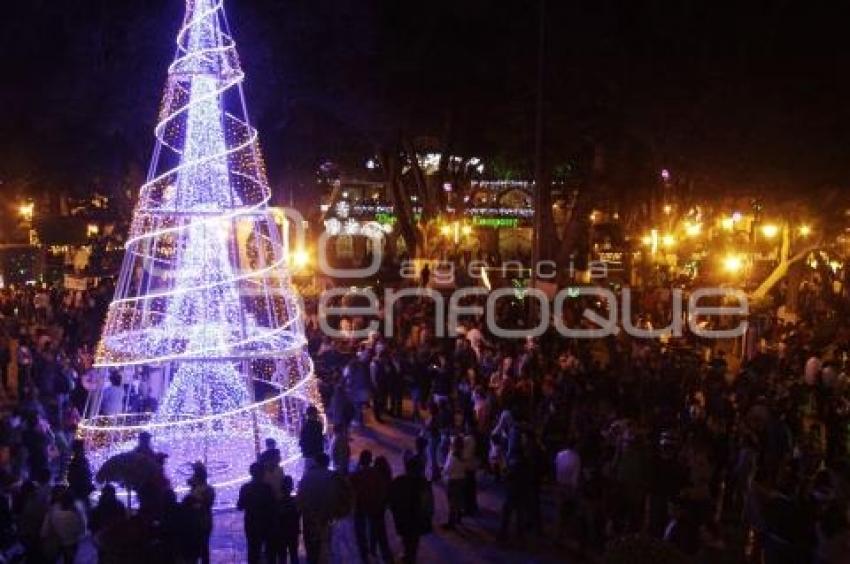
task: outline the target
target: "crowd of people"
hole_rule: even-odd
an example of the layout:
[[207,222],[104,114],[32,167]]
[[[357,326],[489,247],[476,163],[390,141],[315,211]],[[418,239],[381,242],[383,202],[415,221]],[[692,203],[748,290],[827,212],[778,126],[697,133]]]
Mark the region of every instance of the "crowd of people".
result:
[[[813,318],[810,310],[797,320],[783,321],[773,310],[751,316],[751,331],[744,341],[710,342],[690,334],[678,339],[647,340],[621,334],[598,340],[567,339],[550,329],[538,339],[508,340],[495,338],[477,321],[462,321],[456,337],[438,337],[432,301],[425,296],[395,303],[393,339],[381,338],[381,330],[364,339],[328,339],[314,323],[308,331],[332,425],[347,428],[350,419],[368,425],[364,412],[369,405],[375,422],[402,417],[421,425],[417,441],[431,484],[445,484],[447,512],[444,527],[451,531],[476,512],[476,490],[481,482],[502,492],[501,525],[497,533],[502,540],[548,534],[580,555],[603,552],[616,539],[633,538],[635,542],[657,542],[690,560],[843,563],[849,546],[847,448],[850,399],[846,373],[848,332],[832,307]],[[645,295],[644,322],[664,327],[672,315],[664,301]],[[521,327],[526,315],[519,297],[496,312],[502,327]],[[547,531],[543,526],[544,494],[557,496],[557,527]],[[368,318],[354,317],[335,320],[348,331],[367,327]],[[582,309],[595,305],[578,299],[564,316],[577,320]],[[401,409],[409,396],[410,409]]]
[[[302,477],[283,475],[280,452],[272,440],[250,465],[251,480],[241,487],[236,508],[243,512],[248,562],[297,562],[301,545],[309,563],[333,561],[333,533],[340,522],[350,520],[360,560],[394,562],[393,546],[401,545],[403,562],[416,562],[423,534],[455,535],[478,518],[481,489],[500,499],[500,520],[493,532],[502,543],[520,543],[529,537],[549,538],[579,559],[625,541],[658,546],[687,560],[833,564],[845,561],[850,545],[848,524],[850,392],[846,375],[850,332],[831,307],[807,312],[797,320],[783,321],[772,310],[750,318],[758,338],[754,345],[708,342],[689,334],[679,339],[650,340],[618,335],[596,340],[567,339],[551,329],[536,339],[497,339],[480,320],[464,318],[455,336],[442,336],[432,302],[420,295],[395,302],[393,332],[384,327],[364,338],[330,338],[319,331],[314,303],[306,305],[308,346],[315,361],[323,405],[308,407],[300,438],[304,470]],[[97,489],[83,444],[73,439],[90,386],[91,351],[111,292],[108,288],[87,292],[17,290],[0,292],[0,369],[6,412],[0,431],[0,546],[6,561],[73,562],[80,543],[90,537],[102,562],[130,562],[144,552],[167,562],[208,562],[216,493],[202,464],[196,464],[186,485],[170,483],[153,437],[143,435],[132,454],[153,472],[130,504],[108,482]],[[351,452],[351,436],[362,429],[400,421],[415,429],[395,468],[383,453]],[[530,306],[519,296],[498,306],[500,325],[522,328]],[[671,314],[664,301],[645,298],[645,321],[663,327]],[[344,317],[332,321],[349,330],[366,326],[367,318]],[[575,321],[589,301],[577,298],[565,315]],[[808,287],[800,299],[817,300],[817,288]],[[117,382],[124,399],[130,383]]]

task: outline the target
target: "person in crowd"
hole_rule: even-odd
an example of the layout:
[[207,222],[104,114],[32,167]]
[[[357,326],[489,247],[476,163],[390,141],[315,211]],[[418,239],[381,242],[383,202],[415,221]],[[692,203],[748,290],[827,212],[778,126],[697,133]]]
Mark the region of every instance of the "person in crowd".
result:
[[570,520],[575,513],[581,480],[581,458],[575,447],[574,441],[569,441],[564,445],[564,449],[556,455],[554,474],[558,495],[558,532],[561,539],[565,538]]
[[260,453],[259,460],[267,460],[272,458],[276,458],[280,456],[280,451],[277,444],[276,439],[269,437],[264,440],[264,450]]
[[192,526],[190,531],[193,561],[200,560],[201,564],[210,564],[210,539],[213,527],[213,506],[215,502],[215,490],[208,482],[208,475],[207,470],[203,463],[197,462],[192,465],[192,474],[187,483],[190,489],[183,501],[187,511],[188,519]]
[[[40,554],[41,548],[41,535],[45,518],[51,506],[51,499],[52,489],[50,485],[50,471],[42,467],[31,474],[31,479],[25,482],[21,487],[16,505],[17,525],[21,542],[27,554],[36,555]],[[37,563],[37,558],[33,558]]]
[[11,345],[10,340],[5,331],[0,331],[0,384],[2,384],[3,391],[8,395],[9,389],[9,367],[11,360]]
[[464,459],[464,443],[462,435],[453,438],[451,450],[444,467],[442,474],[447,483],[446,490],[449,510],[448,519],[444,525],[445,529],[454,529],[460,523],[464,505],[464,486],[466,479],[467,465]]
[[19,341],[17,355],[18,378],[17,387],[19,401],[23,401],[32,387],[32,367],[33,363],[32,346],[28,337],[24,336]]
[[139,455],[147,457],[151,459],[156,459],[158,453],[153,449],[152,442],[152,434],[146,431],[143,431],[139,433],[137,446],[134,448],[133,452]]
[[428,458],[430,462],[431,470],[431,480],[435,482],[440,480],[441,472],[439,452],[442,439],[440,426],[439,407],[436,402],[432,401],[428,403],[428,416],[422,430],[422,437],[427,440],[428,448]]
[[532,478],[530,474],[530,465],[525,450],[522,446],[521,433],[517,424],[511,424],[508,431],[505,480],[505,488],[501,520],[501,539],[510,539],[509,529],[512,518],[516,518],[516,530],[518,539],[523,540],[525,533],[525,526],[528,520],[527,511]]
[[682,553],[692,557],[698,551],[699,533],[697,525],[693,522],[685,508],[682,500],[677,499],[670,502],[670,506],[669,513],[670,517],[664,533],[663,540],[672,545]]
[[53,442],[52,437],[52,432],[49,425],[44,419],[39,416],[37,411],[33,410],[26,413],[24,426],[22,434],[22,445],[26,452],[29,472],[34,475],[50,475],[48,455],[49,448]]
[[331,522],[345,516],[350,512],[352,494],[347,488],[347,481],[334,472],[328,469],[330,460],[326,453],[321,452],[314,458],[315,464],[306,470],[299,483],[297,497],[298,505],[302,513],[303,535],[308,564],[323,564],[331,561]]
[[279,542],[277,553],[281,564],[299,564],[298,552],[301,523],[301,513],[293,495],[294,483],[292,476],[286,475],[282,478],[281,485],[282,495],[278,504],[278,532],[275,537]]
[[75,439],[72,443],[72,449],[71,460],[68,466],[67,478],[69,489],[77,500],[88,507],[89,503],[89,496],[95,489],[92,479],[92,473],[89,460],[86,455],[84,442],[79,439]]
[[353,517],[356,543],[362,560],[368,562],[369,554],[369,520],[370,510],[375,504],[374,493],[376,489],[378,479],[375,468],[373,468],[373,456],[371,450],[365,449],[359,453],[357,465],[350,478],[354,495],[354,510]]
[[373,413],[376,421],[383,424],[383,415],[387,410],[387,404],[389,396],[390,384],[393,377],[391,371],[392,364],[387,357],[384,343],[377,343],[375,347],[375,354],[370,363],[370,379],[373,392]]
[[271,487],[263,479],[263,464],[256,462],[251,464],[249,471],[251,478],[249,482],[241,486],[237,502],[237,509],[244,512],[244,527],[247,543],[247,560],[249,564],[259,563],[263,554],[268,557],[272,552],[272,536],[275,532],[273,528],[275,521],[276,510],[274,494]]
[[472,432],[467,432],[462,435],[463,443],[463,456],[465,472],[464,474],[463,495],[463,514],[469,516],[475,516],[478,512],[477,473],[478,465],[476,440]]
[[[368,505],[382,499],[389,503],[408,561],[415,558],[420,528],[411,480],[401,481],[409,497],[397,493],[398,476],[383,495],[375,463],[351,481],[355,496],[344,486],[342,428],[350,438],[352,420],[363,423],[363,409],[375,394],[377,416],[385,420],[386,399],[395,417],[399,401],[392,374],[397,371],[413,404],[413,419],[428,411],[409,461],[418,467],[416,483],[447,478],[451,521],[473,512],[474,463],[487,461],[501,483],[491,486],[485,477],[483,490],[502,505],[501,539],[538,532],[551,473],[560,511],[559,537],[599,556],[621,536],[644,532],[698,561],[724,561],[717,553],[745,553],[738,539],[756,539],[747,549],[754,562],[841,562],[846,540],[848,433],[850,418],[850,331],[842,314],[848,310],[845,291],[831,292],[838,274],[820,265],[795,289],[778,286],[773,299],[790,305],[764,311],[751,325],[755,339],[746,338],[742,352],[686,333],[663,343],[621,334],[606,340],[567,339],[552,330],[525,342],[493,336],[485,323],[464,320],[460,339],[440,338],[432,301],[406,297],[395,303],[395,336],[385,339],[372,334],[366,341],[324,338],[311,328],[309,336],[322,402],[334,430],[333,455],[335,472],[308,463],[297,499],[303,514],[305,542],[311,561],[330,560],[330,531],[356,499],[355,522],[361,522],[366,556],[381,552],[380,527]],[[52,483],[68,479],[70,493],[80,501],[91,487],[91,472],[71,438],[97,382],[90,358],[111,290],[110,286],[69,299],[58,289],[45,290],[49,309],[36,320],[35,289],[0,289],[0,311],[17,365],[19,399],[0,427],[0,482],[15,492],[12,507],[19,539],[26,547],[39,547]],[[285,499],[280,454],[275,444],[260,456],[260,486],[252,481],[242,497],[251,531],[248,557],[256,562],[271,544],[260,523],[278,523],[279,506]],[[163,472],[154,495],[139,491],[142,519],[165,524],[144,532],[149,542],[176,548],[186,532],[182,503],[168,501],[175,495]],[[649,285],[631,296],[642,311],[631,322],[644,326],[665,327],[673,317],[668,288]],[[112,373],[101,400],[88,407],[107,415],[123,412],[126,393],[118,373]],[[325,459],[321,422],[308,414],[300,447],[314,459]],[[494,311],[500,327],[525,328],[529,306],[503,300]],[[564,322],[578,326],[583,310],[600,306],[582,295],[564,302]],[[120,538],[123,533],[94,524],[99,503],[91,515],[96,537]],[[157,459],[147,435],[135,452]],[[133,407],[142,410],[144,376],[133,396]],[[348,317],[347,329],[366,326],[366,317]],[[457,456],[451,436],[464,435],[463,448]],[[463,477],[460,498],[452,496],[456,478]],[[306,305],[308,317],[318,316],[314,303]],[[472,296],[467,305],[483,305],[485,299]],[[59,406],[73,404],[77,415]],[[126,520],[135,528],[139,515]],[[724,327],[729,319],[712,321]]]
[[365,425],[364,408],[369,402],[372,390],[369,360],[369,352],[364,349],[359,351],[355,357],[347,363],[343,371],[343,377],[353,403],[354,409],[354,420],[361,426]]
[[324,451],[324,431],[322,422],[319,416],[319,410],[313,405],[309,405],[306,410],[306,419],[302,427],[300,435],[299,444],[302,452],[302,456],[306,459],[315,459],[316,456]]
[[41,530],[42,550],[49,560],[54,559],[58,554],[64,564],[74,564],[80,543],[86,532],[86,525],[85,512],[75,499],[73,494],[66,488],[57,485],[53,493],[53,501],[50,508],[45,516]]
[[258,462],[262,465],[264,474],[264,481],[269,485],[272,490],[276,500],[280,500],[283,494],[281,489],[284,473],[281,466],[282,456],[273,439],[267,439],[267,445],[271,445],[264,451],[260,455]]
[[370,496],[374,501],[368,505],[368,518],[370,535],[369,546],[370,555],[376,556],[379,551],[383,561],[388,563],[394,561],[390,550],[386,526],[386,514],[388,507],[389,492],[392,480],[392,472],[387,459],[383,456],[377,456],[373,462],[374,480],[375,488]]
[[109,386],[105,386],[101,393],[100,414],[106,416],[114,416],[125,412],[125,391],[122,382],[122,374],[116,369],[112,369],[109,374]]
[[346,426],[341,427],[334,427],[333,436],[330,448],[333,467],[336,471],[343,475],[347,475],[349,471],[349,467],[351,454],[350,441]]
[[396,348],[392,352],[389,356],[388,363],[390,407],[389,410],[391,416],[400,420],[403,416],[403,400],[405,388],[405,378],[402,372],[405,368],[402,356]]
[[404,550],[403,559],[404,564],[414,564],[417,560],[420,540],[423,535],[431,532],[434,508],[431,484],[425,478],[421,459],[412,454],[404,459],[405,472],[393,480],[390,487],[389,503],[396,530],[401,539]]
[[330,412],[332,425],[335,431],[338,429],[347,435],[355,415],[355,407],[349,396],[344,383],[339,383],[335,386],[331,401],[331,407]]
[[99,533],[105,529],[114,526],[118,523],[127,518],[127,510],[125,505],[118,499],[115,487],[111,484],[107,483],[101,489],[97,503],[92,509],[89,521],[89,528],[93,534]]

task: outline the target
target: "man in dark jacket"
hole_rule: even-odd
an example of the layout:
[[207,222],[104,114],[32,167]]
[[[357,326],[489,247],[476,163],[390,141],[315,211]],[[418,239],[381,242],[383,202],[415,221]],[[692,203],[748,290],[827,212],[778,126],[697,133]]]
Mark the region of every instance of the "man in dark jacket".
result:
[[306,420],[301,430],[299,443],[304,459],[313,459],[319,454],[324,452],[324,434],[323,425],[319,417],[318,409],[315,406],[311,405],[306,408]]
[[431,520],[433,516],[433,496],[430,483],[425,479],[417,457],[412,455],[405,458],[405,473],[395,478],[391,483],[389,501],[395,524],[396,529],[402,540],[404,551],[403,561],[408,564],[416,563],[420,537],[431,530]]
[[247,542],[247,559],[250,564],[259,563],[261,554],[264,549],[270,557],[272,548],[270,541],[276,521],[276,509],[274,493],[271,487],[263,481],[263,466],[255,461],[250,467],[251,481],[241,487],[237,503],[237,509],[244,512],[244,526]]
[[373,414],[377,422],[383,422],[382,418],[387,409],[387,403],[389,396],[391,377],[391,364],[387,357],[384,344],[380,343],[376,345],[376,354],[370,364],[370,380],[374,391],[373,402]]
[[308,564],[329,561],[331,542],[331,521],[347,516],[350,511],[350,492],[346,491],[347,481],[335,472],[329,470],[329,457],[321,451],[315,458],[315,464],[304,473],[298,487],[297,502],[302,513],[303,537]]
[[350,476],[355,502],[353,519],[354,523],[355,537],[361,559],[365,562],[369,562],[368,519],[370,510],[375,510],[369,505],[375,501],[376,473],[372,465],[373,457],[371,450],[365,449],[360,453],[356,469]]
[[359,426],[365,425],[365,421],[363,411],[364,406],[368,404],[370,396],[372,392],[371,385],[369,356],[369,352],[365,350],[361,350],[357,354],[345,367],[343,371],[343,377],[346,385],[355,408],[355,418]]

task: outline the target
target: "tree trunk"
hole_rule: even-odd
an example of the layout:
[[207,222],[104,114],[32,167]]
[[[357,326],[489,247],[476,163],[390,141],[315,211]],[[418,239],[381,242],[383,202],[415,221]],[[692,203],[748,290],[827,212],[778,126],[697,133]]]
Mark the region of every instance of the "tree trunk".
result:
[[405,189],[402,178],[402,164],[397,150],[383,152],[382,159],[387,176],[387,182],[389,189],[389,194],[394,208],[396,219],[395,226],[404,240],[408,254],[412,257],[416,256],[421,247],[421,235],[418,230],[413,212],[411,200]]

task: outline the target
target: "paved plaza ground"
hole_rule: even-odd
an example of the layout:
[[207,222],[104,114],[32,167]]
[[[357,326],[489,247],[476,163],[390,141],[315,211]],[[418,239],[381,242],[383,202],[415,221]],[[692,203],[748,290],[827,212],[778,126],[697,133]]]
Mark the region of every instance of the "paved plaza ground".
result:
[[[479,498],[481,509],[479,516],[465,519],[464,526],[453,532],[442,530],[439,526],[447,516],[445,489],[441,483],[435,486],[435,532],[423,538],[419,560],[423,563],[482,563],[486,562],[547,563],[575,561],[566,556],[549,540],[528,536],[524,545],[507,543],[498,538],[500,518],[501,498],[499,486],[484,478]],[[416,428],[405,421],[384,424],[371,423],[365,430],[355,431],[352,447],[353,459],[364,448],[369,448],[376,455],[385,455],[393,467],[394,474],[402,471],[402,454],[405,449],[413,449]],[[241,512],[228,511],[217,514],[213,542],[213,561],[223,563],[244,562],[245,546]],[[333,533],[333,563],[360,563],[351,518],[336,524]],[[400,556],[402,549],[388,513],[388,530],[393,553]],[[547,505],[545,515],[553,514],[552,508]]]
[[[435,484],[436,515],[434,532],[422,539],[419,562],[426,563],[464,564],[481,563],[539,563],[574,562],[565,549],[557,547],[551,538],[539,538],[529,535],[523,544],[499,538],[501,495],[500,487],[485,476],[479,494],[480,514],[474,518],[466,518],[462,527],[454,531],[444,531],[439,525],[445,521],[447,513],[445,491],[443,484]],[[402,454],[405,449],[412,449],[417,429],[409,423],[389,420],[385,425],[372,423],[364,430],[355,430],[352,446],[353,459],[364,448],[370,448],[375,455],[385,455],[393,467],[394,474],[402,471]],[[212,545],[212,559],[216,564],[245,563],[245,542],[241,513],[234,510],[224,510],[216,514]],[[333,531],[332,564],[360,563],[350,517],[336,524]],[[401,543],[395,535],[391,517],[388,513],[388,530],[393,553],[400,556],[402,552]],[[544,493],[544,526],[551,530],[555,521],[545,517],[555,515],[549,496]],[[80,551],[78,562],[88,564],[97,561],[90,545]]]

